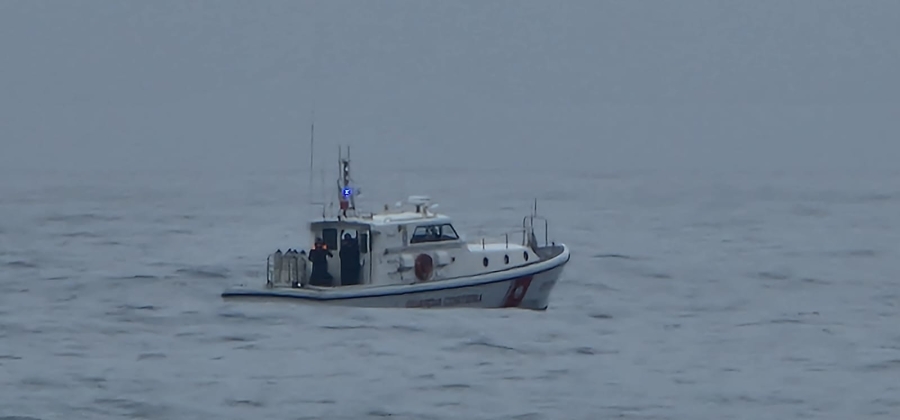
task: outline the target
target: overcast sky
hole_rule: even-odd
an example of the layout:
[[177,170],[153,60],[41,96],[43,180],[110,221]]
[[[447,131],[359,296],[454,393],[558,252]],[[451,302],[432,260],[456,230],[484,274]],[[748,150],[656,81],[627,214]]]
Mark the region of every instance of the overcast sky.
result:
[[805,165],[841,168],[890,168],[900,155],[900,2],[859,0],[651,1],[174,1],[73,1],[1,0],[0,17],[0,165],[9,170],[56,167],[63,171],[90,168],[217,167],[271,165],[281,168],[307,164],[310,111],[315,105],[317,144],[349,143],[368,159],[391,157],[391,163],[455,165],[512,164],[617,168],[669,167],[780,168]]

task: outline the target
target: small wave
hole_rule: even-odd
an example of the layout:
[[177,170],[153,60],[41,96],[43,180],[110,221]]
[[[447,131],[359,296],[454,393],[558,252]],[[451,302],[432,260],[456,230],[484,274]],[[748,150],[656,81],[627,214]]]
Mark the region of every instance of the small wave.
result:
[[90,213],[86,213],[82,214],[62,215],[52,215],[44,218],[43,221],[48,222],[78,223],[84,223],[100,221],[101,222],[107,222],[121,220],[121,217],[117,216],[106,215]]
[[459,383],[450,383],[448,384],[443,384],[432,387],[428,387],[431,389],[440,390],[462,390],[469,389],[473,386],[467,384]]
[[225,404],[231,406],[246,406],[258,408],[265,406],[262,402],[251,400],[236,400],[230,399],[225,401]]
[[253,342],[258,340],[262,337],[258,335],[226,335],[222,336],[219,336],[217,341],[222,342],[233,342],[248,343]]
[[237,319],[244,318],[248,318],[245,314],[241,313],[235,313],[223,312],[225,313],[220,313],[218,316],[225,318],[239,318]]
[[768,325],[791,324],[806,324],[804,321],[796,319],[784,318],[775,319],[766,321],[753,322],[740,324],[736,325],[738,327],[755,326]]
[[891,201],[900,200],[900,191],[896,192],[884,193],[879,193],[867,194],[860,197],[860,201],[865,202],[887,202]]
[[423,332],[426,330],[425,329],[417,327],[415,327],[407,325],[391,325],[389,328],[393,330],[408,332]]
[[547,418],[546,415],[535,412],[531,412],[533,413],[528,413],[515,415],[510,418],[513,420],[538,420]]
[[74,232],[69,232],[63,233],[59,235],[60,237],[71,238],[99,238],[100,236],[95,233],[87,231],[78,231]]
[[573,283],[587,288],[596,290],[601,291],[607,291],[618,292],[619,290],[601,282],[593,282],[573,281]]
[[138,306],[134,305],[130,305],[126,304],[127,305],[120,305],[119,308],[127,310],[141,310],[154,311],[158,309],[158,308],[152,305],[142,305]]
[[20,384],[26,387],[29,387],[37,389],[44,390],[51,388],[58,388],[62,386],[61,384],[52,381],[48,379],[36,377],[28,377],[20,381]]
[[54,300],[56,302],[68,302],[77,299],[77,295],[75,294],[67,294],[69,295],[59,297]]
[[832,283],[830,282],[825,280],[814,278],[809,277],[801,279],[802,282],[810,284],[821,285],[829,285]]
[[107,381],[105,378],[99,377],[83,376],[78,377],[78,381],[88,386],[104,389],[106,388],[105,384]]
[[105,315],[110,316],[120,316],[130,314],[134,312],[143,311],[156,311],[158,308],[152,305],[137,305],[123,304],[105,312]]
[[559,379],[571,373],[570,369],[548,369],[541,375],[534,379],[543,380],[552,380]]
[[461,347],[465,347],[484,348],[493,350],[497,350],[520,353],[524,353],[524,352],[516,348],[494,343],[491,342],[485,339],[475,339],[477,340],[472,340],[463,344]]
[[268,316],[258,315],[249,315],[244,313],[236,312],[220,312],[217,316],[224,318],[255,322],[260,321],[268,322],[272,319]]
[[879,398],[872,401],[872,404],[875,404],[885,406],[894,409],[900,408],[900,400],[888,400],[881,398]]
[[377,329],[373,326],[361,325],[326,325],[324,326],[319,326],[319,328],[329,330],[354,330],[373,329]]
[[192,230],[186,229],[170,229],[163,232],[167,234],[184,235],[190,235],[194,233]]
[[79,352],[70,351],[66,351],[64,352],[56,352],[52,354],[56,357],[67,358],[84,358],[86,354]]
[[164,359],[167,357],[165,354],[159,353],[144,353],[139,355],[138,355],[137,359],[138,361],[145,360]]
[[164,406],[137,401],[123,398],[99,398],[94,400],[95,405],[110,407],[127,412],[129,417],[136,418],[166,418],[170,417],[168,412],[169,410]]
[[174,335],[176,338],[193,337],[201,336],[204,334],[203,333],[195,331],[186,331],[184,332],[179,332]]
[[852,249],[848,250],[835,251],[826,253],[827,256],[839,258],[873,258],[878,256],[878,252],[874,250],[870,249]]
[[596,254],[592,256],[592,258],[597,259],[613,258],[614,259],[637,260],[638,258],[622,254],[608,253],[604,254]]
[[[307,404],[315,404],[330,405],[337,404],[337,401],[330,399],[324,399],[312,400],[308,399],[298,398],[296,403]],[[321,417],[301,417],[297,420],[317,420],[321,419]]]
[[900,370],[900,359],[891,359],[875,363],[869,364],[863,367],[863,370],[877,372],[893,370]]
[[154,275],[136,274],[138,275],[126,276],[117,276],[107,277],[108,280],[155,280],[160,278]]
[[798,319],[783,318],[775,319],[765,322],[766,324],[775,325],[803,325],[807,324],[803,321]]
[[222,270],[225,272],[221,272],[213,271],[208,269],[196,268],[183,268],[181,269],[177,269],[175,273],[181,276],[197,278],[216,279],[224,279],[228,278],[227,270]]
[[756,277],[760,279],[769,280],[786,280],[790,278],[789,274],[778,272],[767,271],[764,271],[756,273]]
[[37,264],[31,262],[19,260],[18,261],[14,261],[4,264],[8,267],[13,268],[20,268],[27,269],[38,268]]
[[259,347],[255,344],[250,343],[252,344],[247,344],[234,347],[233,350],[254,350],[258,348]]

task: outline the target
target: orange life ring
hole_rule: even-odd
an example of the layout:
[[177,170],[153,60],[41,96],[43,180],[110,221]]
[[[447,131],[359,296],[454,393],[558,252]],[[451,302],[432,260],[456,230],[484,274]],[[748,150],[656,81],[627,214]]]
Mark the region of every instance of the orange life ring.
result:
[[415,260],[415,265],[414,269],[416,277],[421,281],[425,281],[430,280],[433,273],[433,260],[431,256],[427,254],[419,254]]

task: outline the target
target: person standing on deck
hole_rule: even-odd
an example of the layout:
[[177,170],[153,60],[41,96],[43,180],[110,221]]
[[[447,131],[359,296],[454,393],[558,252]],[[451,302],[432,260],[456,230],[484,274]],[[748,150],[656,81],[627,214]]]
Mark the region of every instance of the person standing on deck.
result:
[[341,247],[339,251],[339,255],[341,260],[341,285],[354,285],[359,283],[359,274],[360,270],[359,257],[360,254],[357,240],[353,239],[349,232],[345,234],[341,243]]
[[312,262],[312,269],[310,275],[310,284],[318,286],[331,286],[333,277],[328,271],[327,258],[333,256],[330,250],[327,249],[324,242],[321,238],[316,238],[314,248],[310,250],[308,257],[309,261]]

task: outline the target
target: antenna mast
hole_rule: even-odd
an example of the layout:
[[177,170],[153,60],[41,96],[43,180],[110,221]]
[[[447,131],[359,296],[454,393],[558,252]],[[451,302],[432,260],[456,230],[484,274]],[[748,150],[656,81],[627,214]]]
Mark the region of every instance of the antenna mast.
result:
[[355,200],[353,188],[350,185],[350,150],[348,145],[346,156],[345,158],[339,145],[339,165],[340,177],[338,180],[338,185],[340,193],[340,208],[343,216],[347,218],[347,210],[355,210]]
[[321,205],[323,220],[326,216],[326,195],[324,174],[324,170],[321,171],[322,191],[322,202],[315,202],[313,188],[315,175],[314,154],[314,126],[317,88],[315,81],[317,77],[319,68],[318,55],[320,41],[318,28],[320,23],[316,19],[310,29],[314,32],[311,37],[313,40],[311,47],[311,61],[309,69],[310,73],[310,79],[312,80],[310,97],[311,113],[310,138],[310,159],[308,200],[310,205]]
[[308,200],[309,204],[313,205],[313,189],[314,167],[314,118],[315,112],[313,107],[311,114],[310,144],[310,164],[309,169],[308,192]]

